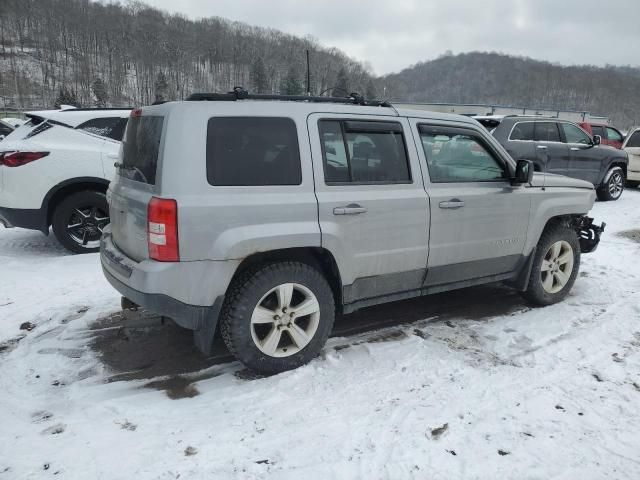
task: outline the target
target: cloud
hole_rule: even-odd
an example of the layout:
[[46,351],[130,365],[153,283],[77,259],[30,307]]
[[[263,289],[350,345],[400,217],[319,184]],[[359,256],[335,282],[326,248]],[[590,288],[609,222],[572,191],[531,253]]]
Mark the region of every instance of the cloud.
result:
[[383,74],[399,70],[417,62],[434,58],[448,50],[457,53],[471,51],[495,51],[566,64],[639,64],[635,47],[640,44],[640,29],[636,26],[640,15],[640,2],[636,0],[450,0],[446,2],[431,0],[351,0],[326,0],[321,3],[295,0],[236,0],[232,1],[182,0],[145,0],[148,4],[172,12],[179,12],[191,18],[218,16],[254,25],[273,28],[297,35],[312,35],[326,46],[339,48],[353,58],[370,62],[376,74]]

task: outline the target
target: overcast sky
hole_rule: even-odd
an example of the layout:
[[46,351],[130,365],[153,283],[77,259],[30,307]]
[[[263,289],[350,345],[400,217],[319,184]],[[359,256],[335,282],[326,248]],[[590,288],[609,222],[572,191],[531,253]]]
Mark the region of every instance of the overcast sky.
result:
[[312,35],[325,46],[336,46],[358,61],[368,61],[377,75],[398,71],[419,61],[432,59],[448,50],[458,53],[470,51],[496,51],[567,64],[640,64],[640,0],[350,0],[326,0],[319,2],[296,0],[145,0],[148,4],[172,12],[180,12],[191,18],[218,16],[258,26],[274,28],[300,36]]

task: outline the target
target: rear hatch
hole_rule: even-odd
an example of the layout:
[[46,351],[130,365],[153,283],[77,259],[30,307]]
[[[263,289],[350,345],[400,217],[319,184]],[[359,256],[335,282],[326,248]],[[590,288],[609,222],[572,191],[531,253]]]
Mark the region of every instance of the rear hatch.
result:
[[164,117],[157,115],[142,115],[141,110],[134,110],[128,122],[123,140],[120,162],[116,163],[117,171],[116,177],[110,186],[110,214],[112,238],[116,246],[131,259],[139,261],[149,258],[147,238],[147,211],[149,203],[156,190],[157,171],[164,121]]

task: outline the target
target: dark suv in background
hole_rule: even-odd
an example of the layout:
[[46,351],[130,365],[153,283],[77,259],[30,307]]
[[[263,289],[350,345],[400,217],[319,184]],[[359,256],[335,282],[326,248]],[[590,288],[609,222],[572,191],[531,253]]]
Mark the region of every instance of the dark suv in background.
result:
[[627,173],[628,159],[627,153],[605,145],[600,145],[600,137],[592,137],[575,123],[554,118],[540,117],[511,116],[497,117],[477,117],[476,120],[486,127],[516,161],[522,159],[533,161],[536,171],[558,174],[589,181],[595,186],[600,200],[617,200],[621,195],[624,188]]

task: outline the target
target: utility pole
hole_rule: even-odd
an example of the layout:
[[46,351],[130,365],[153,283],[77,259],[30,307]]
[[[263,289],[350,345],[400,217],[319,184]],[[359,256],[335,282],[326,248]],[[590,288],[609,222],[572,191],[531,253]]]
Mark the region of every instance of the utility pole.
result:
[[307,48],[306,53],[306,60],[307,70],[306,74],[307,92],[307,96],[311,96],[310,81],[310,62],[309,51]]

